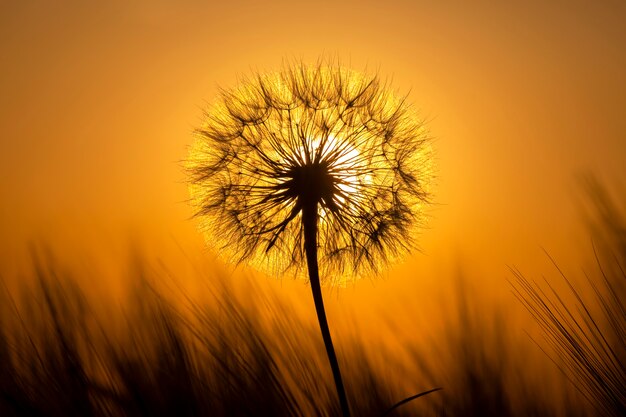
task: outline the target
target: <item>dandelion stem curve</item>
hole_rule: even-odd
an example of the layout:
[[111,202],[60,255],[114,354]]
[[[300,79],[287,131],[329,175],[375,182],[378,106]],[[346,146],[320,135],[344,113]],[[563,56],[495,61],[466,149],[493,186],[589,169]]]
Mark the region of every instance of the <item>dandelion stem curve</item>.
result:
[[304,244],[311,288],[319,324],[327,354],[328,359],[331,367],[343,417],[350,417],[350,411],[346,395],[338,362],[329,329],[324,306],[320,282],[317,255],[317,227],[318,220],[317,203],[305,204],[302,209],[302,219],[304,231]]

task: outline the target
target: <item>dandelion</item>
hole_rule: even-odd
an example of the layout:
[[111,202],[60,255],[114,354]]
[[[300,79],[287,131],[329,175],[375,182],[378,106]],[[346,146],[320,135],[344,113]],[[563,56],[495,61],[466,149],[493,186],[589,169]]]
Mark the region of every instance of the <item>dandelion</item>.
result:
[[432,176],[430,142],[422,122],[416,118],[404,97],[399,97],[376,76],[369,76],[346,69],[337,64],[320,62],[316,65],[289,64],[277,72],[243,79],[236,88],[221,91],[219,98],[207,111],[188,160],[191,199],[209,242],[222,256],[237,263],[245,261],[271,274],[308,276],[322,333],[344,415],[350,414],[325,314],[321,290],[321,283],[343,284],[349,280],[372,273],[415,248],[417,232],[422,224]]

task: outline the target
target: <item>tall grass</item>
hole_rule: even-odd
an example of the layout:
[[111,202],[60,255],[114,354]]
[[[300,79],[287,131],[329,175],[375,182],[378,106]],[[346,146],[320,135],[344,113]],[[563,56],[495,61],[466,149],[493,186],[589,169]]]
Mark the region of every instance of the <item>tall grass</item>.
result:
[[545,339],[551,350],[549,354],[557,365],[597,412],[609,416],[626,416],[626,218],[617,201],[613,200],[606,189],[595,178],[587,178],[585,184],[586,190],[594,207],[588,220],[594,235],[594,246],[595,270],[585,274],[587,286],[575,282],[565,274],[555,261],[547,254],[554,266],[561,281],[565,286],[565,291],[556,290],[558,283],[546,280],[542,285],[530,280],[517,270],[513,270],[517,283],[515,290],[518,297],[544,331]]
[[[56,262],[34,260],[37,285],[18,300],[4,293],[0,346],[0,416],[38,415],[42,416],[339,416],[341,412],[334,393],[332,376],[325,365],[324,348],[316,336],[315,328],[304,323],[292,309],[273,295],[249,284],[257,302],[237,297],[227,285],[215,288],[212,303],[200,303],[181,293],[182,302],[173,303],[151,283],[164,278],[150,275],[157,273],[139,262],[134,278],[141,282],[120,316],[95,312],[91,301]],[[513,363],[520,354],[520,347],[512,341],[490,311],[483,311],[472,293],[459,284],[455,315],[443,318],[448,333],[443,339],[433,340],[434,353],[427,356],[423,345],[407,344],[408,360],[377,347],[378,356],[385,358],[382,368],[372,361],[365,344],[356,341],[343,347],[346,362],[346,376],[350,381],[348,396],[356,416],[549,416],[557,414],[531,386],[515,376]],[[411,401],[392,409],[393,405],[419,391],[435,385],[444,385],[444,391]],[[117,330],[109,321],[118,321]]]
[[[257,305],[244,305],[225,288],[216,291],[214,303],[200,304],[187,297],[183,309],[177,308],[149,283],[153,278],[142,273],[136,278],[143,280],[125,311],[121,338],[112,335],[103,319],[94,312],[73,278],[60,274],[61,268],[52,261],[35,261],[36,288],[23,296],[23,303],[4,293],[0,349],[0,415],[77,416],[333,416],[341,414],[335,399],[331,373],[326,371],[323,346],[309,342],[317,339],[315,330],[295,319],[297,314],[269,294],[257,292]],[[356,375],[351,385],[352,407],[356,415],[382,415],[396,401],[387,382],[377,375],[363,350],[356,345],[348,354],[358,369],[350,368]],[[270,324],[261,319],[268,307],[273,320]],[[403,415],[401,409],[392,415]]]
[[[199,302],[180,289],[158,290],[154,284],[164,280],[164,272],[138,257],[127,281],[140,283],[120,312],[96,309],[96,297],[83,293],[76,283],[85,279],[71,275],[51,256],[33,257],[33,275],[26,278],[36,284],[20,294],[6,289],[0,291],[0,416],[341,416],[333,385],[332,375],[325,365],[325,353],[314,326],[299,317],[292,307],[270,291],[246,284],[255,297],[240,297],[220,276],[203,277],[216,283],[210,302]],[[546,356],[530,357],[532,342],[506,318],[507,309],[490,307],[467,285],[468,279],[458,279],[456,296],[448,299],[443,312],[429,312],[430,317],[438,320],[445,333],[420,338],[420,344],[397,330],[394,351],[357,340],[341,345],[351,409],[356,416],[430,416],[474,416],[478,417],[624,415],[624,261],[626,257],[623,221],[614,207],[610,211],[605,200],[594,194],[595,212],[613,213],[596,217],[597,244],[597,273],[588,275],[590,290],[588,294],[569,279],[568,293],[539,287],[518,273],[518,295],[544,328],[547,342],[537,341],[544,350],[555,349],[552,358],[595,407],[590,414],[569,393],[566,379],[547,382],[542,370],[554,366]],[[405,403],[390,410],[393,405],[417,392],[441,385],[445,390]],[[423,328],[416,323],[415,328],[402,331],[423,334]]]
[[412,346],[411,362],[417,366],[422,379],[437,381],[444,389],[440,396],[432,398],[431,403],[419,408],[419,415],[444,417],[453,416],[476,417],[493,416],[505,417],[522,416],[531,417],[582,416],[586,415],[575,399],[569,397],[566,382],[545,370],[549,364],[545,357],[537,355],[531,342],[523,332],[519,322],[509,317],[510,309],[501,305],[491,305],[486,307],[478,289],[470,284],[480,279],[472,279],[462,269],[456,277],[454,294],[448,299],[448,308],[439,319],[444,323],[444,333],[431,342],[430,354],[425,357],[421,346]]
[[[316,336],[315,328],[302,322],[294,311],[269,293],[253,288],[257,302],[243,301],[227,286],[216,288],[213,303],[200,303],[183,295],[184,302],[174,304],[152,285],[140,268],[135,278],[141,282],[120,316],[94,311],[92,300],[80,291],[73,278],[65,274],[55,262],[35,260],[36,286],[19,298],[4,294],[0,343],[0,416],[81,416],[337,416],[341,413],[333,391],[332,376],[324,365],[324,348]],[[458,317],[464,321],[461,326],[450,316],[447,336],[439,350],[443,357],[424,357],[422,346],[408,345],[410,363],[394,362],[382,347],[377,350],[380,356],[390,358],[378,366],[372,362],[364,344],[356,341],[343,347],[352,411],[359,416],[459,415],[482,416],[529,416],[514,401],[521,388],[506,378],[503,358],[516,354],[500,341],[509,335],[487,325],[483,328],[481,319],[472,315],[471,297],[461,290],[462,297]],[[411,401],[390,410],[394,404],[416,392],[439,383],[444,384],[445,391]],[[522,400],[527,404],[536,404],[542,415],[553,415],[550,410],[529,395]],[[418,388],[412,392],[406,391],[406,384]],[[266,313],[272,317],[271,323],[262,319]],[[419,361],[423,369],[410,370]],[[118,331],[110,324],[117,321]]]

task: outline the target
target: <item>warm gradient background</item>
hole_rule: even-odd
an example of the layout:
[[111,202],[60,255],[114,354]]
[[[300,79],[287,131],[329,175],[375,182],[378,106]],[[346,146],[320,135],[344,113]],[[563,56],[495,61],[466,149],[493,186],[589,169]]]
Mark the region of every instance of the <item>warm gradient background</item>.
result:
[[[421,240],[422,251],[391,270],[386,279],[335,291],[328,302],[358,315],[377,311],[376,306],[394,305],[390,312],[421,311],[414,295],[446,292],[452,273],[461,266],[482,290],[508,301],[508,264],[532,275],[547,269],[543,246],[568,268],[578,269],[580,251],[589,249],[589,239],[580,223],[577,176],[590,171],[618,186],[626,180],[626,3],[620,0],[584,1],[455,2],[377,1],[334,2],[260,1],[43,1],[2,1],[0,5],[0,274],[11,277],[28,267],[28,245],[46,243],[65,263],[106,271],[125,267],[130,247],[139,247],[151,258],[163,260],[173,270],[183,271],[188,260],[212,262],[191,218],[182,164],[206,103],[214,97],[218,86],[232,86],[239,74],[278,68],[285,57],[314,61],[321,55],[336,57],[354,69],[378,71],[420,108],[436,141],[438,176],[432,216]],[[284,288],[308,298],[308,289],[302,282],[283,281]]]

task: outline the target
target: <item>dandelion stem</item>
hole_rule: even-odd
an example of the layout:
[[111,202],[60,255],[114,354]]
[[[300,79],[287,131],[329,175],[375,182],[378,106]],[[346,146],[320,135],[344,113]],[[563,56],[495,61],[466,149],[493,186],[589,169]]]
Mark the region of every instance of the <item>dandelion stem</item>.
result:
[[311,288],[317,315],[329,362],[331,367],[337,392],[342,410],[343,417],[350,417],[350,412],[338,362],[333,345],[325,312],[320,282],[317,255],[317,224],[318,220],[317,207],[317,202],[310,204],[304,204],[302,211],[302,218],[304,230],[304,243]]

